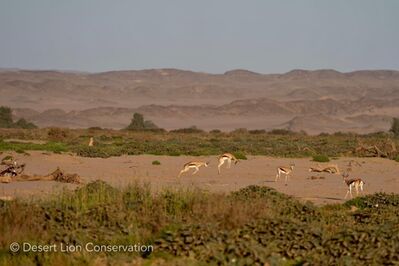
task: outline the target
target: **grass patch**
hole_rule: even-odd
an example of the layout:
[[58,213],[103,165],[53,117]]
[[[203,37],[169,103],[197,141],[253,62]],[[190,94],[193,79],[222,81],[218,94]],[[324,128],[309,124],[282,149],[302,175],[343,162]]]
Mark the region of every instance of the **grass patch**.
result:
[[152,161],[152,165],[161,165],[161,162],[157,160],[153,160],[155,161]]
[[237,159],[242,160],[247,160],[247,158],[245,154],[241,152],[234,152],[233,154]]
[[[276,130],[267,133],[262,130],[249,130],[240,129],[230,133],[215,131],[209,133],[193,128],[169,132],[135,131],[121,131],[102,129],[86,129],[34,129],[30,130],[16,129],[0,129],[0,139],[40,140],[46,144],[20,143],[6,143],[0,140],[0,151],[14,150],[44,150],[52,152],[73,152],[85,157],[100,157],[105,158],[113,156],[147,154],[177,156],[183,155],[198,156],[220,155],[226,152],[237,153],[237,157],[244,159],[246,155],[262,155],[274,157],[302,158],[317,154],[324,155],[332,158],[346,156],[373,156],[367,153],[361,153],[357,148],[361,145],[367,147],[376,145],[382,151],[394,144],[399,147],[399,139],[390,137],[385,134],[364,135],[348,134],[322,134],[318,136],[309,136],[305,134]],[[96,143],[94,147],[87,147],[89,137],[95,137]],[[394,159],[399,155],[388,151],[389,158]]]
[[14,151],[18,153],[25,153],[26,150],[34,150],[47,151],[57,153],[66,152],[70,149],[68,147],[65,143],[53,142],[49,142],[45,144],[26,143],[12,142],[8,142],[0,141],[0,151]]

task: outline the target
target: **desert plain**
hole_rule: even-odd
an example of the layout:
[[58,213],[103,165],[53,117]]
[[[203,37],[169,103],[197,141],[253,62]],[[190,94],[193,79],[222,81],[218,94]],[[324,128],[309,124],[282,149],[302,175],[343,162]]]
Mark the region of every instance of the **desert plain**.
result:
[[[311,158],[276,158],[264,156],[248,156],[248,160],[243,160],[229,169],[226,164],[221,167],[221,175],[217,171],[217,156],[167,156],[145,155],[125,155],[117,157],[103,158],[92,158],[80,157],[70,154],[55,154],[38,151],[28,151],[29,156],[10,152],[2,155],[12,155],[17,160],[27,164],[25,174],[32,175],[46,175],[58,167],[69,173],[78,173],[85,183],[97,180],[105,181],[113,186],[122,188],[136,182],[149,184],[156,191],[162,188],[179,189],[199,189],[211,192],[227,193],[252,185],[267,186],[304,201],[310,201],[317,204],[342,203],[348,188],[343,182],[342,174],[318,173],[309,172],[309,167],[320,165],[337,164],[342,173],[348,169],[350,161],[357,161],[359,165],[351,167],[350,178],[362,178],[366,183],[363,194],[370,194],[378,192],[399,193],[399,164],[395,161],[379,158],[339,158],[327,163],[314,163]],[[52,181],[27,181],[25,182],[14,182],[7,184],[0,184],[0,196],[6,196],[27,198],[56,194],[64,188],[75,189],[79,185],[59,183]],[[179,179],[177,176],[183,165],[190,161],[197,161],[210,162],[209,167],[201,167],[197,174],[192,175],[192,170],[183,174]],[[289,166],[291,162],[295,164],[294,172],[289,178],[287,185],[285,185],[284,175],[275,183],[276,171],[277,166]],[[159,161],[161,165],[152,165],[152,161]],[[357,193],[353,191],[353,197]]]

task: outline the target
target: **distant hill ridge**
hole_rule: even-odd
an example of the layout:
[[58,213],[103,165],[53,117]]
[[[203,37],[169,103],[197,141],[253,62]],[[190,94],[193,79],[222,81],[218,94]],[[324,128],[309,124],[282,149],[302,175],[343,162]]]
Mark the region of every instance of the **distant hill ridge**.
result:
[[[263,74],[241,69],[231,70],[221,74],[213,74],[166,68],[164,69],[127,70],[92,73],[69,71],[0,69],[0,105],[12,106],[16,118],[28,118],[39,126],[59,126],[78,127],[99,126],[122,128],[130,121],[132,112],[139,111],[158,124],[169,129],[194,125],[208,129],[217,128],[229,130],[239,127],[258,128],[289,127],[316,133],[326,131],[343,131],[348,130],[357,132],[383,130],[389,127],[389,117],[399,116],[399,71],[391,70],[363,70],[344,73],[332,69],[310,70],[294,70],[281,74]],[[333,126],[322,121],[344,121]],[[383,123],[376,121],[376,117],[384,117]],[[362,117],[361,119],[346,119],[355,116]]]

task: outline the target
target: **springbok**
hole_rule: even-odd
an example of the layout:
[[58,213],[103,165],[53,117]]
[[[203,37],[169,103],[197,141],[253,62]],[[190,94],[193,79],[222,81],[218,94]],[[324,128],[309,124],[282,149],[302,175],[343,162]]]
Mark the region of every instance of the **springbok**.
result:
[[361,191],[363,191],[363,187],[365,184],[365,183],[361,178],[357,178],[349,179],[348,180],[349,174],[345,173],[341,175],[343,176],[343,182],[348,186],[348,190],[345,196],[345,200],[347,197],[349,193],[352,199],[353,198],[352,191],[353,187],[355,188],[357,197],[359,194],[359,187]]
[[275,180],[276,183],[281,176],[281,174],[285,174],[285,184],[287,184],[288,178],[292,173],[294,169],[295,164],[293,163],[288,167],[282,166],[277,168],[277,172]]
[[202,166],[208,167],[209,163],[210,162],[204,162],[192,161],[185,164],[184,164],[183,168],[180,172],[178,176],[180,178],[181,175],[185,172],[189,171],[191,169],[195,169],[192,175],[194,175],[199,171]]
[[218,174],[220,174],[221,173],[220,168],[226,161],[227,163],[227,168],[229,168],[231,167],[231,163],[233,160],[235,165],[236,164],[239,162],[238,160],[233,154],[229,153],[225,153],[220,156],[219,155],[218,162],[219,160],[218,169]]

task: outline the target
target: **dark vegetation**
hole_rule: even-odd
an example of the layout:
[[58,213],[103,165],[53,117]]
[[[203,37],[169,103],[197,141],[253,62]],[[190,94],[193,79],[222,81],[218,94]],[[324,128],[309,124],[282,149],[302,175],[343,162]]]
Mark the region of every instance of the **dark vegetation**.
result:
[[174,133],[204,133],[204,131],[200,129],[199,130],[196,126],[192,126],[188,128],[184,128],[172,130],[169,132]]
[[128,130],[152,130],[159,129],[152,121],[148,120],[144,120],[144,116],[142,114],[138,113],[134,113],[131,122],[125,129]]
[[330,160],[328,156],[320,154],[315,154],[317,155],[313,155],[313,161],[318,162],[329,162]]
[[32,123],[29,122],[22,118],[15,122],[13,121],[12,116],[12,112],[10,108],[2,106],[0,106],[0,128],[17,128],[30,129],[37,128],[37,126]]
[[[99,157],[106,158],[112,156],[146,154],[178,156],[183,155],[216,155],[225,152],[231,152],[239,159],[246,159],[246,155],[259,155],[289,157],[312,157],[315,162],[328,162],[330,157],[348,156],[371,157],[380,157],[399,160],[399,153],[396,147],[399,143],[399,118],[394,118],[389,133],[381,132],[365,135],[339,132],[332,134],[323,133],[317,136],[309,136],[304,132],[294,132],[284,129],[275,129],[269,132],[262,130],[248,130],[244,128],[237,129],[229,133],[223,132],[217,129],[206,132],[194,126],[187,128],[172,130],[168,132],[158,127],[151,121],[145,120],[142,114],[134,113],[131,123],[123,130],[112,130],[95,127],[84,130],[77,130],[58,128],[35,129],[36,126],[21,119],[14,123],[11,116],[11,109],[6,107],[0,107],[0,128],[21,128],[21,130],[4,129],[0,129],[0,151],[7,150],[12,150],[22,153],[26,150],[44,150],[58,153],[69,151],[85,157]],[[14,139],[47,141],[46,144],[25,143],[17,142],[4,142],[3,140],[9,138]],[[94,137],[96,145],[89,147],[87,144],[90,137]],[[22,130],[24,128],[32,130]]]
[[[203,155],[218,155],[225,152],[230,152],[236,155],[238,159],[245,159],[247,155],[263,155],[277,157],[313,157],[317,161],[326,161],[330,158],[345,156],[372,157],[377,156],[396,160],[399,155],[397,148],[399,144],[399,138],[393,138],[390,133],[380,133],[364,135],[338,133],[334,134],[324,134],[316,136],[311,136],[301,133],[290,133],[278,131],[273,133],[260,131],[254,132],[240,130],[228,133],[216,131],[209,133],[192,128],[187,130],[169,132],[155,131],[142,131],[94,129],[76,129],[48,128],[27,130],[21,129],[0,129],[0,151],[12,150],[22,152],[30,150],[40,150],[54,152],[73,152],[80,156],[89,157],[101,157],[106,158],[111,156],[147,154],[177,156],[182,155],[198,156]],[[88,147],[89,137],[94,137],[95,143],[93,147]],[[29,141],[26,143],[15,141],[4,141],[8,139],[14,139]],[[37,140],[45,142],[38,145]]]
[[395,137],[399,137],[399,118],[393,118],[391,127],[390,132],[392,132],[393,133]]
[[[53,198],[31,201],[0,201],[0,265],[58,265],[95,264],[100,256],[103,264],[123,265],[131,263],[165,265],[201,265],[205,263],[245,265],[300,265],[306,263],[310,265],[389,265],[399,261],[399,195],[379,193],[354,199],[343,204],[329,205],[317,207],[310,203],[302,203],[269,187],[250,186],[229,194],[208,193],[198,190],[172,190],[168,188],[154,193],[148,185],[134,184],[122,191],[114,188],[101,181],[96,181],[74,191],[65,191]],[[41,244],[83,244],[89,242],[101,244],[128,244],[137,243],[154,245],[153,254],[127,253],[75,253],[71,254],[55,253],[28,253],[10,254],[7,246],[14,241]]]

